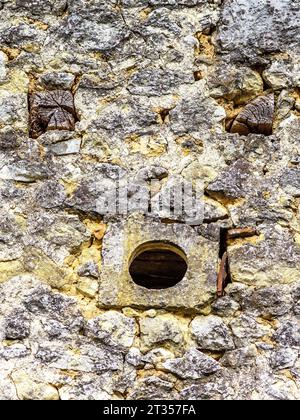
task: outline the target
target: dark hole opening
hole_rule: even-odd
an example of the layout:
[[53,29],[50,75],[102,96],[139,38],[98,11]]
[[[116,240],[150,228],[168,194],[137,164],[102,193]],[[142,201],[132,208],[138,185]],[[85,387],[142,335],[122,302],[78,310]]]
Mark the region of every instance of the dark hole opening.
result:
[[129,271],[133,281],[138,285],[142,286],[149,289],[165,289],[174,286],[182,280],[186,273],[188,267],[184,256],[177,252],[169,248],[157,246],[145,249],[138,253],[130,265]]

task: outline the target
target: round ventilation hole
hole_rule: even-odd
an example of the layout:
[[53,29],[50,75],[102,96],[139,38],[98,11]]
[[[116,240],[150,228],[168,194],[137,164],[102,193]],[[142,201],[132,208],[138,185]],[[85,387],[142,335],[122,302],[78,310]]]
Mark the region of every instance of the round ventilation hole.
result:
[[137,285],[142,286],[148,289],[164,289],[175,286],[177,284],[182,280],[186,273],[188,267],[185,253],[178,246],[168,243],[160,242],[148,242],[138,247],[133,254],[130,265],[129,270],[132,279]]

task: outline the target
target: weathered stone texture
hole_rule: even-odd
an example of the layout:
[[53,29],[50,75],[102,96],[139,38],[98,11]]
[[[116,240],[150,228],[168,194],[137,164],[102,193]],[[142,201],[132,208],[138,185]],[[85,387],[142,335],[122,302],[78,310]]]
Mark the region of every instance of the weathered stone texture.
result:
[[299,5],[296,1],[290,0],[274,0],[267,2],[260,0],[253,0],[249,1],[239,0],[225,0],[217,35],[218,48],[220,53],[229,55],[230,60],[243,62],[247,61],[252,64],[264,63],[270,60],[269,55],[273,53],[282,52],[286,51],[291,52],[295,51],[299,53],[299,24],[300,10]]
[[197,342],[198,348],[206,350],[217,351],[223,351],[230,350],[234,348],[234,344],[231,332],[222,319],[213,315],[207,316],[197,317],[192,321],[191,326],[192,333],[193,337]]

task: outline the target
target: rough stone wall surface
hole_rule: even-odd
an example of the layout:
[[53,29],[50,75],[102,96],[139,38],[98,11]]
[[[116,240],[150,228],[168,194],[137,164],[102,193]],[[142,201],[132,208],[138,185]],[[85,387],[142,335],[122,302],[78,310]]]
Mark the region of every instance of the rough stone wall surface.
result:
[[[300,193],[300,8],[298,0],[0,0],[0,395],[0,399],[226,399],[296,400],[300,398],[300,226],[299,215]],[[110,296],[117,292],[117,278],[104,273],[107,264],[119,268],[115,261],[127,261],[126,253],[141,233],[125,238],[127,222],[143,231],[143,216],[148,229],[177,238],[177,244],[199,258],[206,275],[205,299],[197,304],[184,286],[180,292],[182,299],[178,306],[151,305],[152,292],[143,292],[143,303],[140,307],[127,290],[109,308]],[[100,212],[97,201],[106,185],[108,191],[120,176],[133,182],[128,188],[134,196],[137,179],[157,179],[157,194],[162,194],[168,186],[183,180],[204,183],[204,219],[201,225],[187,227],[179,217],[166,221],[163,213],[145,217],[134,206],[126,216]],[[234,117],[245,130],[241,112],[254,98],[273,93],[275,100],[272,135],[261,134],[255,120],[248,133],[229,132]],[[217,299],[214,290],[217,277],[220,228],[250,228],[256,231],[254,236],[232,238],[227,242],[231,280],[224,296]],[[33,93],[57,90],[69,91],[73,94],[76,119],[71,106],[58,101],[54,112],[49,104],[41,110],[30,105]],[[30,110],[43,119],[40,135],[32,136]],[[203,252],[200,244],[209,243]]]

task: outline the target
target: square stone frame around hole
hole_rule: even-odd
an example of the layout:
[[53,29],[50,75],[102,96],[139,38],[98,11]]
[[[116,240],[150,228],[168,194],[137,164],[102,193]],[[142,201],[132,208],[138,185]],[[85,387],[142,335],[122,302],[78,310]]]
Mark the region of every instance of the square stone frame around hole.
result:
[[[206,306],[215,298],[219,248],[219,242],[210,240],[199,235],[196,229],[188,225],[175,223],[167,224],[141,217],[129,217],[128,219],[108,224],[108,229],[103,239],[102,254],[102,267],[100,275],[99,294],[99,308],[121,308],[130,306],[139,309],[147,309],[152,308],[174,310],[198,310]],[[129,267],[133,254],[138,247],[147,242],[152,241],[166,241],[175,245],[182,249],[187,256],[188,269],[183,279],[176,285],[167,289],[148,289],[134,283],[129,272]]]

